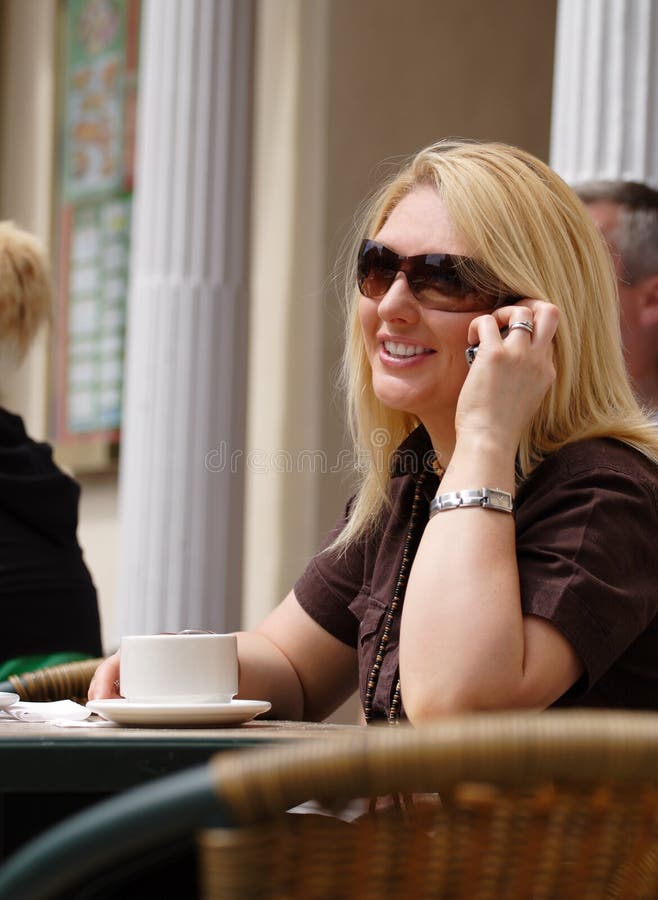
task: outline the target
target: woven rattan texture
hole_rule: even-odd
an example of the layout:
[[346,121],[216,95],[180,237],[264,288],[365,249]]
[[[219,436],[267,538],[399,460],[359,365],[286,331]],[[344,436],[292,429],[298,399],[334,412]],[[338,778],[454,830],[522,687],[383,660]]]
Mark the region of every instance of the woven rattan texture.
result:
[[312,798],[325,798],[435,791],[442,792],[456,782],[478,780],[523,787],[546,780],[590,783],[614,781],[620,784],[658,783],[658,714],[576,710],[567,712],[474,714],[447,719],[435,725],[415,729],[408,726],[365,728],[347,737],[278,748],[218,755],[212,762],[217,793],[241,823],[251,824]]
[[658,896],[658,791],[653,788],[616,790],[612,787],[581,791],[544,784],[531,792],[498,789],[490,785],[464,784],[443,798],[438,808],[417,798],[414,805],[375,812],[349,824],[341,820],[312,815],[287,814],[262,827],[207,830],[200,839],[204,898],[216,900],[231,898],[298,898],[304,900],[407,898],[460,898],[472,900],[596,900],[604,898],[640,898],[650,900]]
[[42,702],[69,699],[82,703],[86,703],[89,685],[95,671],[102,660],[97,658],[49,667],[20,675],[10,676],[9,680],[15,690],[23,701]]
[[[463,898],[467,900],[553,900],[617,898],[651,900],[658,898],[658,714],[574,711],[470,715],[415,729],[408,726],[364,729],[358,736],[220,756],[213,762],[217,795],[241,827],[206,831],[200,838],[205,898],[398,898]],[[415,801],[365,815],[350,824],[337,817],[291,814],[284,811],[313,797],[333,812],[354,798],[391,795],[413,796]]]

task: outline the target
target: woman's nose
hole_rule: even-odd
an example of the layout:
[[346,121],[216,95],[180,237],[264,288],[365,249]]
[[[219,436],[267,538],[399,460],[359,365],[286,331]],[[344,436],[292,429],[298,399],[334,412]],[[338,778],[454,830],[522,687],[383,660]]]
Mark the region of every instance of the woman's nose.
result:
[[383,321],[401,320],[406,321],[415,321],[419,315],[419,304],[411,292],[404,272],[398,272],[389,289],[378,303],[378,314]]

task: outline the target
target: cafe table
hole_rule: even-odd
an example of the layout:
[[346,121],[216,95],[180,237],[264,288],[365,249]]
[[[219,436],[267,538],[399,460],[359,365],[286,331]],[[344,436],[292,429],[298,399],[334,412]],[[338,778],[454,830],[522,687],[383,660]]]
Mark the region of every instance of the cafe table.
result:
[[254,719],[237,727],[148,727],[93,726],[61,727],[51,724],[0,719],[0,858],[3,858],[27,840],[68,815],[117,792],[203,762],[215,753],[289,741],[314,740],[327,736],[355,731],[360,726],[290,722]]

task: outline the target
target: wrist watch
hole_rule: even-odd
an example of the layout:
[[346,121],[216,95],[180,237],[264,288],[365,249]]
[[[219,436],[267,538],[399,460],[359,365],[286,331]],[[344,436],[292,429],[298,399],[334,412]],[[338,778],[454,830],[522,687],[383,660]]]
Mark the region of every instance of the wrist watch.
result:
[[511,493],[500,489],[481,487],[483,488],[443,493],[436,496],[430,503],[430,518],[440,512],[457,508],[479,506],[484,508],[511,514],[513,513],[513,499]]

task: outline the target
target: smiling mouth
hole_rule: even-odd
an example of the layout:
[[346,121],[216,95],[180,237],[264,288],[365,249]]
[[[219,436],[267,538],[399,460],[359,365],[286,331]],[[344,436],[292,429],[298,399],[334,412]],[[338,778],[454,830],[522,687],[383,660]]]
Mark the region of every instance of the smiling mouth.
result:
[[423,347],[419,345],[413,345],[401,343],[397,343],[392,341],[384,341],[383,346],[387,353],[394,358],[402,359],[406,359],[418,356],[428,355],[436,352],[429,348]]

